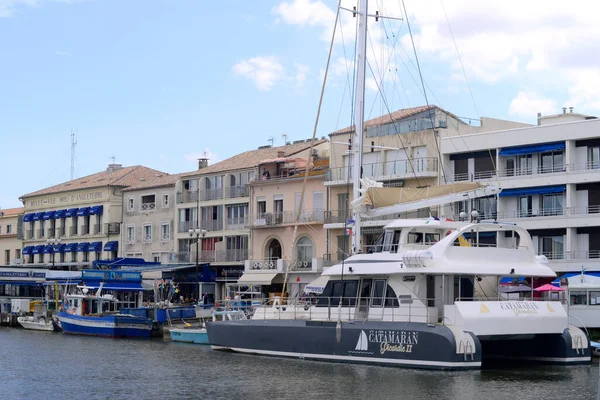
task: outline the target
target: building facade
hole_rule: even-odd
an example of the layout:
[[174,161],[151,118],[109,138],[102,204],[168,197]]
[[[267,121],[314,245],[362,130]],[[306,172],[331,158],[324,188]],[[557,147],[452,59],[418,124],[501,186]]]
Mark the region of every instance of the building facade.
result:
[[122,254],[121,243],[121,224],[123,220],[123,189],[139,182],[152,180],[165,173],[141,166],[123,167],[119,164],[110,164],[105,171],[77,179],[24,195],[20,198],[24,205],[23,228],[23,247],[22,251],[23,263],[32,265],[79,269],[89,267],[94,260],[113,259]]
[[[441,148],[449,178],[453,181],[475,181],[498,185],[502,190],[499,196],[457,203],[444,207],[443,214],[448,217],[457,218],[462,210],[468,215],[474,210],[478,212],[479,218],[518,223],[532,235],[536,252],[547,257],[553,269],[558,272],[579,271],[586,269],[600,271],[600,120],[595,117],[569,112],[563,109],[563,113],[545,117],[538,115],[538,126],[466,135],[462,136],[460,140],[442,139]],[[490,242],[507,245],[517,245],[512,238],[487,238]]]
[[[460,118],[436,106],[422,106],[401,110],[367,121],[363,135],[362,176],[372,178],[386,186],[407,187],[420,187],[448,183],[444,169],[441,165],[439,146],[440,138],[451,138],[455,141],[460,141],[459,137],[472,133],[530,126],[522,123],[482,117],[477,126],[466,123]],[[352,216],[347,204],[353,199],[352,169],[355,150],[348,146],[349,140],[353,140],[354,127],[347,127],[330,134],[330,170],[326,176],[325,184],[328,192],[327,214],[325,222],[330,246],[327,257],[338,261],[348,255],[350,238],[345,231],[345,222]],[[362,218],[361,241],[364,251],[366,246],[372,245],[382,232],[382,227],[397,217],[426,217],[436,214],[437,210],[423,209],[414,212],[375,218]]]
[[24,208],[13,208],[9,209],[0,209],[0,265],[7,265],[5,266],[21,263],[22,237],[22,221],[24,210]]
[[122,245],[124,257],[142,258],[146,261],[166,264],[175,261],[175,235],[173,234],[175,213],[175,202],[176,198],[175,185],[180,176],[176,175],[163,174],[148,182],[139,182],[123,190],[123,196],[125,207],[122,229]]

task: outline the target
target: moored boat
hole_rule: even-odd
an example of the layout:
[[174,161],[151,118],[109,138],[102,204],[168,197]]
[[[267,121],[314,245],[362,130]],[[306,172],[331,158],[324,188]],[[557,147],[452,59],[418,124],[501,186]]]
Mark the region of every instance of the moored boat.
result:
[[58,317],[64,332],[70,334],[74,334],[120,338],[150,338],[153,327],[153,321],[149,318],[119,313],[117,299],[109,294],[101,295],[102,285],[95,294],[89,294],[87,289],[83,288],[81,294],[71,294],[65,296],[64,310],[58,312]]
[[40,304],[34,304],[34,310],[33,315],[22,315],[17,318],[18,323],[24,328],[29,330],[48,331],[57,331],[61,329],[57,321],[52,318],[47,317],[46,305]]

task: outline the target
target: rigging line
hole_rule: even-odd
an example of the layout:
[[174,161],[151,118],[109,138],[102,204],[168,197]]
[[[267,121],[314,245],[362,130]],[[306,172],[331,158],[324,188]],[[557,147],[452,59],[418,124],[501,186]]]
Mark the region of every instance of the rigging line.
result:
[[[319,120],[327,80],[330,64],[333,46],[334,44],[337,25],[339,18],[340,8],[342,0],[339,1],[334,26],[332,34],[323,82],[314,126],[312,138],[307,159],[307,163],[303,180],[301,194],[298,207],[295,218],[292,239],[292,249],[295,242],[300,218],[303,207],[304,198],[312,156]],[[286,265],[281,297],[283,300],[289,272],[289,266]]]
[[57,167],[59,166],[66,156],[70,151],[69,149],[61,158],[57,164],[54,167],[47,175],[44,179],[43,181],[46,182],[50,176],[54,173]]
[[404,0],[402,0],[402,3],[412,45],[416,63],[418,70],[423,91],[431,123],[431,128],[433,133],[435,146],[437,150],[439,163],[438,164],[439,168],[441,168],[441,174],[444,180],[444,184],[448,183],[439,145],[438,140],[438,133],[436,133],[434,119],[433,115],[434,115],[437,107],[434,106],[433,111],[429,108],[429,104],[425,86],[421,69],[412,32],[408,15],[406,9]]
[[[344,87],[344,91],[342,95],[342,100],[340,104],[340,108],[337,119],[336,124],[336,131],[339,127],[339,123],[341,116],[344,103],[344,99],[346,94],[346,91],[349,87],[351,92],[352,88],[350,80],[350,72],[348,64],[348,60],[346,51],[344,35],[343,34],[343,25],[340,19],[339,23],[339,27],[341,36],[343,52],[344,56],[344,60],[346,68],[346,83]],[[349,102],[352,104],[352,97]]]
[[[388,115],[390,118],[391,125],[393,126],[396,133],[397,137],[401,144],[403,148],[405,148],[404,144],[401,138],[390,110],[386,101],[383,97],[383,101],[387,111]],[[421,186],[419,179],[415,172],[414,165],[410,158],[407,157],[408,164],[409,164],[417,182],[417,186]],[[367,61],[367,64],[372,74],[374,75],[370,62]],[[380,88],[379,84],[376,79],[374,80],[379,90]]]

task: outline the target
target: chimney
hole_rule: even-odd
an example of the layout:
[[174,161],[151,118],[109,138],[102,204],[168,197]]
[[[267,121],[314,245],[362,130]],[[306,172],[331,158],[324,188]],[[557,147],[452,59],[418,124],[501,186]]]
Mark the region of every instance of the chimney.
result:
[[566,114],[566,107],[563,107],[562,110],[563,110],[563,114]]
[[208,165],[208,158],[199,158],[198,161],[198,168],[199,170],[207,167]]
[[571,113],[573,113],[574,107],[570,106],[572,107],[569,107],[570,114]]
[[541,125],[541,121],[540,120],[542,116],[542,113],[538,112],[537,115],[537,124],[538,126]]
[[106,172],[111,173],[118,170],[122,169],[122,164],[116,164],[112,163],[114,164],[109,164],[107,168]]
[[280,158],[281,158],[285,157],[285,152],[283,150],[279,150],[277,153],[277,157]]

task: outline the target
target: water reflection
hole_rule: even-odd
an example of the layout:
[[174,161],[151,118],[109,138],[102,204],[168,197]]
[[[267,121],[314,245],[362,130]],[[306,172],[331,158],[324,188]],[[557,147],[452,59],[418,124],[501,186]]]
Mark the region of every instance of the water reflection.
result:
[[0,354],[0,361],[3,371],[0,387],[3,399],[29,399],[49,396],[64,399],[104,399],[108,398],[165,399],[295,399],[299,398],[356,399],[441,399],[456,400],[485,399],[536,400],[549,397],[573,400],[596,398],[599,366],[533,366],[475,371],[445,372],[318,362],[262,357],[212,351],[209,347],[158,340],[115,340],[72,336],[7,328],[0,328],[0,340],[3,350]]

